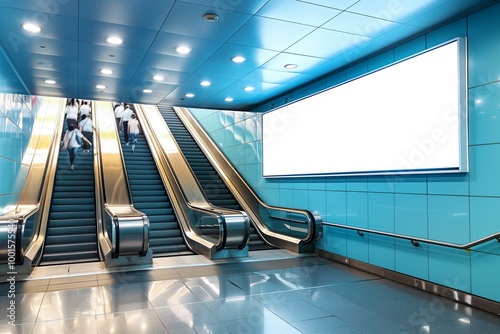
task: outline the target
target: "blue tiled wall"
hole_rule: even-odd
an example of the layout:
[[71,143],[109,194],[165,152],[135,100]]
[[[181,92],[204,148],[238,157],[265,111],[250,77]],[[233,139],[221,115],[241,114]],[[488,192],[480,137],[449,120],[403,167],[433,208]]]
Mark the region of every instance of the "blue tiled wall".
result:
[[23,95],[7,93],[0,93],[0,197],[0,215],[12,209],[17,203],[24,184],[31,161],[22,161],[30,140],[39,104],[37,97],[31,97]]
[[[313,93],[444,42],[458,36],[466,36],[468,44],[469,142],[470,173],[466,174],[441,175],[341,177],[265,179],[261,177],[262,138],[261,127],[261,116],[255,112],[221,111],[193,109],[193,113],[262,199],[273,205],[289,206],[318,211],[325,221],[351,225],[462,244],[500,231],[500,61],[500,26],[497,21],[500,16],[500,5],[495,5],[423,35],[290,94],[289,98],[294,99]],[[495,240],[474,248],[471,252],[421,244],[416,248],[408,241],[372,235],[361,237],[354,232],[325,226],[323,238],[316,245],[322,249],[500,302],[500,243]],[[257,109],[262,111],[287,99],[280,98]]]

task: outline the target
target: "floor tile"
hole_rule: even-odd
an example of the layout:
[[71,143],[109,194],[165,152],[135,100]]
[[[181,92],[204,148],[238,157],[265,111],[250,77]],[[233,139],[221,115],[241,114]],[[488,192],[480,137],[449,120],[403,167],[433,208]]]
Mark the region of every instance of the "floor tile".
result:
[[136,310],[120,313],[111,313],[97,316],[96,318],[97,328],[99,333],[168,333],[167,330],[156,313],[153,309],[147,309],[143,310]]

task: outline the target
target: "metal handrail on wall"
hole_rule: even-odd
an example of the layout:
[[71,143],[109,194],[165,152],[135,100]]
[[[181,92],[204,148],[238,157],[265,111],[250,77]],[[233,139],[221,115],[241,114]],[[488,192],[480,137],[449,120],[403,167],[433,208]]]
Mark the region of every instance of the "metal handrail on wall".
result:
[[364,236],[363,232],[387,236],[402,239],[409,240],[413,246],[418,247],[420,242],[452,248],[458,249],[469,250],[473,247],[495,239],[500,243],[500,232],[495,233],[466,244],[458,244],[428,239],[405,235],[388,232],[380,231],[364,228],[352,226],[343,225],[334,223],[327,222],[323,222],[323,225],[335,227],[345,229],[357,231],[360,237]]

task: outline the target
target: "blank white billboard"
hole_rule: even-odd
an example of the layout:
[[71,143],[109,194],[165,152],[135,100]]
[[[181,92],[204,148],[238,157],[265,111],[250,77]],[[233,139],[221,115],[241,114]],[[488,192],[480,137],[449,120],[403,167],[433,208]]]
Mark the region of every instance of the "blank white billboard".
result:
[[465,39],[459,38],[319,93],[263,114],[263,177],[338,175],[468,172],[467,145],[467,104]]

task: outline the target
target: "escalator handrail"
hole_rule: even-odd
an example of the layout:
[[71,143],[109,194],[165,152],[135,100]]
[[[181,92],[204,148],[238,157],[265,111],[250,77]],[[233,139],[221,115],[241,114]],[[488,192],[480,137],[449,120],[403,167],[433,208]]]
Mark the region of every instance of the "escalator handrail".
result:
[[[278,243],[285,248],[296,248],[296,244],[311,244],[320,238],[322,231],[322,220],[318,213],[307,210],[274,206],[268,204],[261,200],[236,170],[206,132],[186,108],[173,107],[174,111],[210,162],[257,227],[257,232],[265,239],[271,239]],[[285,235],[270,231],[263,222],[258,209],[259,205],[269,210],[280,211],[294,213],[307,217],[308,232],[305,238],[299,239]]]
[[[156,106],[134,105],[141,123],[145,138],[151,148],[151,152],[157,163],[158,169],[173,203],[179,221],[183,226],[182,231],[187,239],[188,246],[198,252],[203,252],[208,250],[200,250],[197,244],[201,242],[202,247],[208,247],[210,252],[231,248],[243,249],[247,248],[249,237],[248,229],[249,221],[247,214],[238,210],[222,208],[214,205],[208,201],[199,183],[172,135]],[[189,210],[195,211],[214,218],[219,224],[219,240],[214,244],[197,234],[190,218]],[[161,134],[165,136],[160,139]],[[150,120],[151,116],[155,119]],[[154,131],[152,125],[154,123]]]

